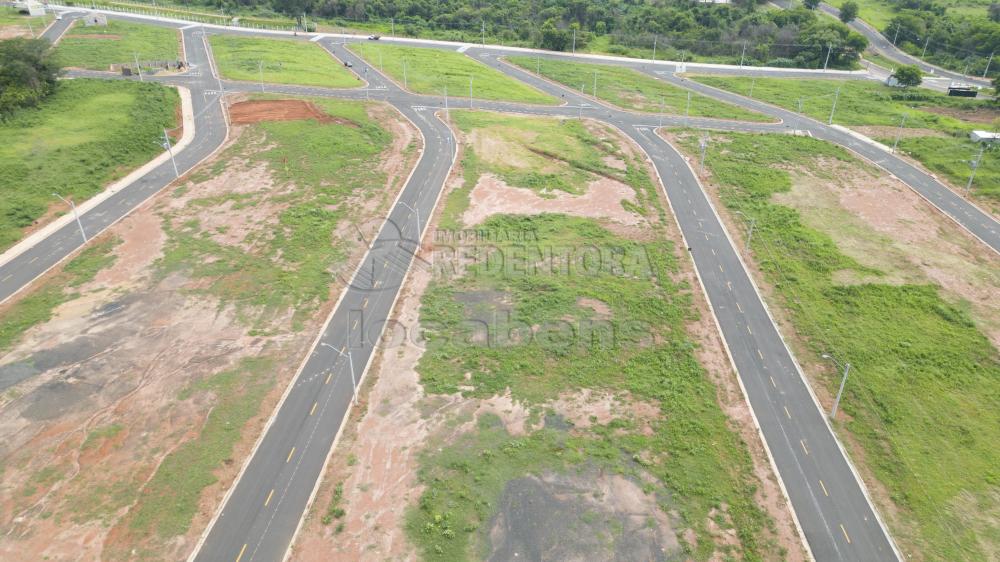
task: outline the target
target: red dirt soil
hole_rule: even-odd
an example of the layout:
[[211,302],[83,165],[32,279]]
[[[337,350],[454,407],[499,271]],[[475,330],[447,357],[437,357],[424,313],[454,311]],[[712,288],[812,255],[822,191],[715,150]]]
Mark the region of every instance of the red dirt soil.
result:
[[312,119],[324,123],[335,122],[339,124],[356,127],[358,126],[351,121],[330,116],[312,103],[300,100],[253,100],[237,102],[229,107],[232,124],[250,124],[265,121],[282,121]]

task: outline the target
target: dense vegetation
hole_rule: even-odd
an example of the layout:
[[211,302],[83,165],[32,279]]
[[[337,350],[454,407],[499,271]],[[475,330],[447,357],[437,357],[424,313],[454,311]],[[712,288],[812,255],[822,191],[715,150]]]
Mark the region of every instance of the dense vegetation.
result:
[[[885,487],[904,520],[911,524],[893,530],[928,560],[986,560],[996,551],[995,502],[1000,489],[1000,393],[1000,356],[969,315],[967,303],[952,303],[935,284],[879,282],[885,272],[863,265],[840,251],[831,236],[807,225],[795,209],[775,203],[775,195],[792,189],[792,175],[786,170],[793,166],[819,174],[830,173],[824,160],[853,161],[843,149],[813,138],[726,133],[714,135],[706,160],[726,207],[757,219],[751,246],[762,271],[793,320],[794,328],[816,362],[826,352],[851,363],[853,372],[840,404],[845,426],[863,450],[859,456]],[[682,143],[690,154],[698,154],[698,135],[683,135]],[[846,285],[836,281],[849,271],[871,281]],[[840,378],[835,374],[822,380],[833,393]]]
[[694,3],[683,0],[670,0],[665,2],[613,0],[599,2],[582,0],[448,0],[434,3],[424,0],[275,0],[191,0],[190,4],[217,7],[240,13],[271,14],[298,17],[303,14],[331,23],[408,36],[473,41],[486,37],[489,42],[562,50],[586,50],[636,56],[651,56],[655,44],[657,56],[688,60],[697,59],[753,64],[822,67],[828,51],[833,52],[829,62],[832,67],[850,67],[868,42],[835,19],[819,17],[815,12],[800,7],[788,11],[765,9],[761,0],[736,0],[731,4]]
[[54,91],[60,68],[53,60],[51,46],[48,40],[16,38],[8,40],[0,41],[0,121],[7,120],[18,108],[37,106],[40,101]]

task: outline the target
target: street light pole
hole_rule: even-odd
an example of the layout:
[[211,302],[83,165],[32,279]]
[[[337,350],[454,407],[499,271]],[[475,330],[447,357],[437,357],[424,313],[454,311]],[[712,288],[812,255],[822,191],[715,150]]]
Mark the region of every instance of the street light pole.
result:
[[985,148],[985,143],[981,143],[980,151],[977,157],[972,164],[972,170],[965,189],[966,195],[968,195],[971,189],[972,184],[974,180],[976,173],[984,154]]
[[259,61],[259,84],[261,92],[264,92],[263,77],[262,69],[263,65],[263,62],[261,58]]
[[989,58],[985,69],[982,78],[986,79],[992,60],[995,53],[991,51],[991,54]]
[[709,137],[702,137],[699,143],[701,151],[700,160],[700,172],[703,173],[704,171],[704,166],[707,148],[709,143]]
[[[851,367],[851,363],[846,363],[844,367],[843,377],[836,396],[830,415],[831,419],[835,419],[835,418],[849,374]],[[839,367],[840,363],[830,354],[822,354],[822,357],[830,360]]]
[[405,58],[402,62],[403,67],[404,89],[408,89],[407,70],[406,66],[406,62]]
[[595,69],[594,73],[593,86],[593,94],[595,98],[595,99],[599,99],[597,95],[597,72]]
[[327,343],[323,342],[320,344],[329,348],[336,352],[341,356],[346,356],[349,360],[349,364],[352,384],[353,400],[355,405],[358,405],[357,385],[355,375],[352,353],[350,349],[348,349],[346,354],[342,351]]
[[172,152],[172,148],[169,137],[167,133],[166,129],[163,129],[164,141],[164,146],[168,152],[175,172],[175,178],[179,178],[179,172]]
[[907,114],[904,113],[901,120],[901,123],[898,129],[897,135],[891,150],[891,153],[894,154],[899,143],[904,125],[906,120]]
[[741,211],[736,210],[736,213],[742,216],[749,222],[749,226],[747,238],[745,243],[745,247],[744,252],[749,254],[750,246],[753,234],[755,233],[756,219],[747,215]]
[[136,67],[138,75],[140,81],[144,81],[142,74],[141,68],[137,57],[137,53],[134,52],[133,54]]
[[417,232],[417,242],[419,246],[422,236],[422,232],[420,220],[420,214],[418,209],[411,206],[400,199],[399,203],[411,211],[416,214]]
[[828,43],[828,52],[824,63],[823,70],[826,71],[828,66],[828,64],[832,51],[832,45]]
[[832,125],[832,123],[838,99],[839,99],[839,95],[841,87],[839,85],[836,90],[835,97],[832,106],[830,116],[828,121],[828,125]]
[[469,84],[469,108],[473,110],[473,81],[474,77],[470,75]]
[[84,242],[85,244],[88,240],[88,239],[81,221],[76,207],[72,199],[67,200],[58,194],[53,192],[53,195],[69,205],[71,208],[80,231]]

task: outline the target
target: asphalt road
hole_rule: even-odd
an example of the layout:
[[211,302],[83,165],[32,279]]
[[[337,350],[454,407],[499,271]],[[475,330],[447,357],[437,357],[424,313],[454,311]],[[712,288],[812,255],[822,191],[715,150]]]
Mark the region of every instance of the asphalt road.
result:
[[[564,106],[535,106],[454,98],[448,103],[452,109],[475,108],[538,115],[584,116],[603,120],[621,129],[647,152],[663,180],[664,186],[764,437],[812,552],[818,560],[896,560],[891,543],[765,308],[722,225],[683,157],[654,133],[657,125],[749,131],[785,132],[797,128],[860,152],[909,183],[996,250],[1000,247],[995,220],[972,212],[975,208],[911,165],[820,123],[768,105],[677,78],[668,64],[622,63],[687,88],[784,119],[780,124],[751,124],[700,118],[639,114],[612,109],[496,60],[509,49],[473,46],[466,54],[566,101]],[[319,42],[369,80],[368,87],[345,91],[297,86],[264,85],[265,92],[388,101],[413,121],[424,135],[427,144],[413,174],[295,379],[193,557],[197,560],[280,560],[286,553],[346,417],[356,381],[364,373],[406,273],[414,260],[418,219],[430,217],[456,150],[449,129],[432,114],[444,104],[440,97],[415,95],[404,91],[328,37]],[[195,141],[176,158],[185,171],[221,144],[225,131],[218,91],[260,91],[258,84],[219,81],[211,75],[200,27],[184,27],[187,57],[197,65],[190,74],[162,80],[191,87],[198,117]],[[0,269],[0,298],[4,298],[78,247],[82,241],[73,223]],[[88,232],[97,233],[157,192],[173,178],[172,169],[167,162],[82,217]]]
[[[870,47],[875,49],[888,58],[907,65],[916,65],[926,73],[952,80],[988,87],[992,84],[987,80],[977,77],[964,75],[926,62],[905,52],[898,48],[875,28],[863,20],[856,19],[847,25],[868,39]],[[839,17],[840,10],[826,3],[821,3],[818,9],[835,17]]]

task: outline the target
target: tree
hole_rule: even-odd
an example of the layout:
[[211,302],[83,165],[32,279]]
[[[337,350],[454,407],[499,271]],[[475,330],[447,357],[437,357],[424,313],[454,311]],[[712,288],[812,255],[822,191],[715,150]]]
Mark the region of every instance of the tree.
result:
[[897,68],[895,72],[892,76],[896,79],[899,85],[905,87],[911,87],[921,85],[923,73],[917,65],[904,65]]
[[554,19],[550,18],[541,26],[541,48],[557,51],[565,51],[570,41],[570,37],[566,30],[557,28]]
[[813,10],[817,8],[821,0],[803,0],[803,3],[805,7],[811,10]]
[[857,3],[849,0],[849,1],[843,3],[840,9],[839,17],[842,22],[849,23],[858,17],[859,7]]
[[990,19],[994,22],[1000,23],[1000,3],[993,2],[989,5],[988,10],[988,14]]
[[22,107],[35,106],[55,89],[60,68],[53,60],[51,44],[45,39],[34,39],[16,38],[0,42],[0,119],[5,119],[15,110]]

